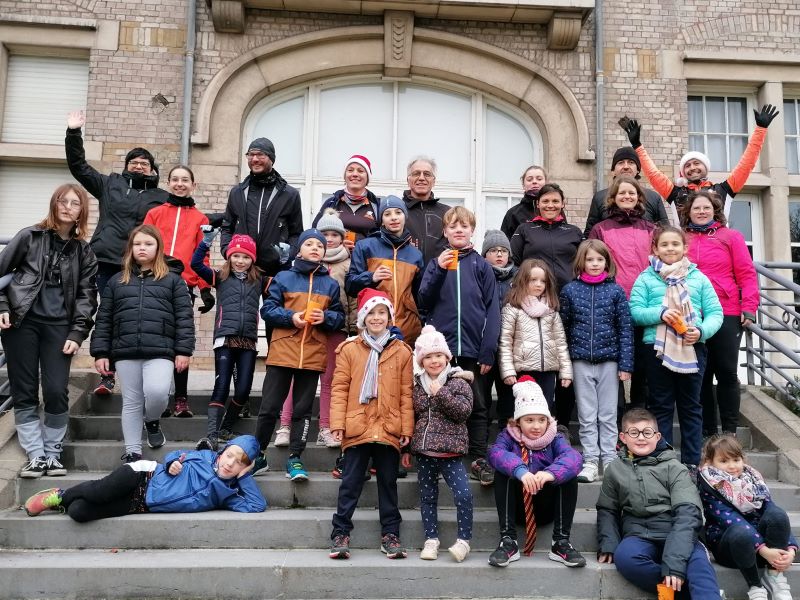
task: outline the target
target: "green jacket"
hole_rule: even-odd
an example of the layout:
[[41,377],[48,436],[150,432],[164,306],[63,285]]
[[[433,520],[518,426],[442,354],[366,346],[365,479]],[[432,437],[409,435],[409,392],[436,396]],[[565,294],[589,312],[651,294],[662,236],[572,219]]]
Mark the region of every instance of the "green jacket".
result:
[[663,543],[662,576],[671,575],[686,579],[687,564],[702,524],[702,507],[697,488],[690,478],[688,470],[677,458],[676,452],[662,440],[653,453],[642,457],[632,457],[624,445],[617,458],[606,468],[597,505],[597,524],[599,552],[613,553],[623,537],[637,536],[646,540]]

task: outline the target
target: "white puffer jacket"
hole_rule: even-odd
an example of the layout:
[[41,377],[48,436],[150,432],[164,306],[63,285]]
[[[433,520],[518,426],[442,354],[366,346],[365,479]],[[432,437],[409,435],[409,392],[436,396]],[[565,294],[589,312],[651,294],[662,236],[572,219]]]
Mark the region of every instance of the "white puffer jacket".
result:
[[559,379],[572,379],[572,365],[562,322],[557,310],[538,318],[530,317],[523,309],[507,304],[501,310],[501,330],[499,346],[499,366],[502,379],[527,371],[559,371]]

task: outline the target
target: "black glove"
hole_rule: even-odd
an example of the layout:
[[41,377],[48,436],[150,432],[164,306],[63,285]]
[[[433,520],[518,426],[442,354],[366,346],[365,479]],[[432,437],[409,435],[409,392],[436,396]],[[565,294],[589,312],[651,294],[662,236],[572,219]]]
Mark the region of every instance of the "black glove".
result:
[[620,126],[624,129],[631,144],[634,149],[641,146],[640,138],[641,132],[641,127],[636,119],[629,119],[628,117],[624,117],[619,120]]
[[204,288],[200,290],[200,297],[203,303],[203,305],[197,309],[199,313],[204,314],[210,311],[215,305],[215,300],[210,288]]
[[756,124],[761,127],[768,128],[771,123],[780,112],[771,104],[767,104],[762,107],[760,111],[753,109]]

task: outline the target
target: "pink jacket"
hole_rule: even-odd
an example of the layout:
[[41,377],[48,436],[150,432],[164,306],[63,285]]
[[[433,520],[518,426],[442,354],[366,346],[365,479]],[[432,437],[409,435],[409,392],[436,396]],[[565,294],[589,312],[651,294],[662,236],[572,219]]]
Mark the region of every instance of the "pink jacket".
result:
[[717,224],[705,232],[686,231],[689,260],[697,265],[698,269],[709,278],[722,306],[724,315],[739,316],[744,312],[749,313],[751,317],[756,313],[759,303],[759,291],[758,278],[750,255],[743,236],[739,231]]
[[625,215],[617,215],[606,219],[596,224],[589,233],[589,238],[602,240],[608,247],[617,269],[615,280],[623,289],[628,299],[636,279],[649,265],[649,258],[652,246],[652,235],[657,225],[640,217],[629,217]]

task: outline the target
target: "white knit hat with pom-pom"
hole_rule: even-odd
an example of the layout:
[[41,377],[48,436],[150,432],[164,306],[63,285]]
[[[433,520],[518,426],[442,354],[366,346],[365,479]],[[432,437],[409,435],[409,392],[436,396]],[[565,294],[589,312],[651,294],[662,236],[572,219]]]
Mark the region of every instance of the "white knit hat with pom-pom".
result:
[[442,353],[447,357],[448,361],[452,359],[452,355],[445,338],[442,333],[438,332],[432,325],[425,325],[415,343],[415,357],[418,365],[422,368],[422,362],[425,357],[431,354],[438,353]]
[[515,400],[514,420],[517,420],[526,415],[543,415],[551,419],[552,417],[549,410],[548,405],[541,388],[532,377],[526,375],[519,378],[516,384],[514,384],[512,389]]

